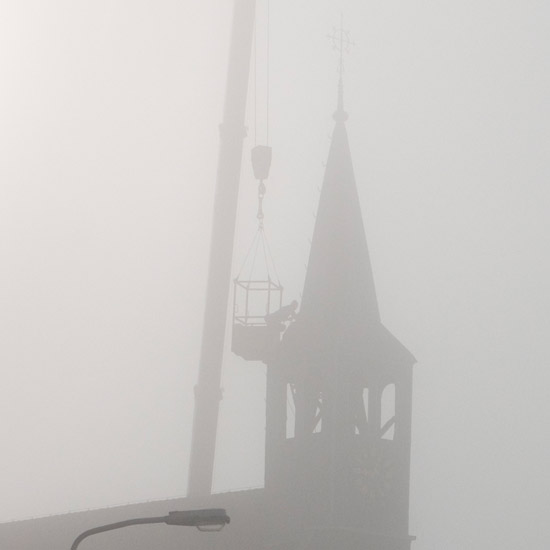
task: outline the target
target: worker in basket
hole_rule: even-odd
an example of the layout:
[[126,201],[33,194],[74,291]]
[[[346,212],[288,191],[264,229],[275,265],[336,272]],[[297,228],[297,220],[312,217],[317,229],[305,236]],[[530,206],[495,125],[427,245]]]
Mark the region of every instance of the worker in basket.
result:
[[280,333],[286,329],[286,322],[293,321],[296,317],[296,312],[298,305],[298,301],[294,300],[289,304],[282,307],[278,310],[265,316],[265,320],[268,328],[271,329],[277,329]]

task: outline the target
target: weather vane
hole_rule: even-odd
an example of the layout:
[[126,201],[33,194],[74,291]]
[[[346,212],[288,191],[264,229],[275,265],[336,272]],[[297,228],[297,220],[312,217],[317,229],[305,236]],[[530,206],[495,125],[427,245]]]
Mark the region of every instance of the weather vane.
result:
[[341,13],[340,29],[334,27],[332,34],[328,35],[328,37],[332,43],[333,49],[339,53],[339,65],[338,69],[340,78],[341,79],[344,72],[344,61],[343,57],[344,53],[349,53],[351,46],[356,45],[350,38],[350,32],[344,29],[343,24],[343,13]]

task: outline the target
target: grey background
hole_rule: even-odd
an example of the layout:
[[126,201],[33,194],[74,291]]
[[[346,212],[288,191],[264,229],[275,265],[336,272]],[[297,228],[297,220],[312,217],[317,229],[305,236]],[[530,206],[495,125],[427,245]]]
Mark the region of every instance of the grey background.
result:
[[[274,160],[265,203],[267,230],[287,299],[299,298],[336,101],[336,58],[326,37],[343,13],[356,45],[346,60],[345,91],[349,134],[383,321],[417,357],[414,400],[411,525],[418,549],[547,548],[550,481],[548,338],[550,301],[548,236],[549,60],[550,5],[534,0],[431,1],[271,0],[270,131]],[[219,0],[110,1],[4,0],[0,2],[0,281],[1,331],[0,438],[0,521],[183,495],[186,491],[194,385],[196,381],[216,163],[230,27],[231,2]],[[263,461],[265,367],[243,362],[227,353],[214,485],[218,491],[262,485]],[[235,259],[236,273],[255,231],[255,186],[247,158],[254,141],[254,96],[250,94]],[[265,131],[266,0],[258,9],[258,143]]]

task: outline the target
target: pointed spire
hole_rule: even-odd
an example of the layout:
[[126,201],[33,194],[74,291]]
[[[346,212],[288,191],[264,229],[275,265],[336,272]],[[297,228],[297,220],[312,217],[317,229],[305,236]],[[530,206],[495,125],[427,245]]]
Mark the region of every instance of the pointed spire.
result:
[[305,281],[301,312],[315,324],[324,318],[324,331],[345,331],[350,324],[361,325],[380,322],[378,306],[367,244],[355,179],[345,122],[348,116],[344,109],[343,88],[343,53],[349,49],[351,42],[341,23],[340,29],[335,29],[331,37],[334,48],[339,52],[339,72],[337,109],[333,116],[336,122],[330,147],[312,242],[309,262]]
[[410,353],[381,323],[377,297],[355,178],[345,122],[348,116],[344,109],[343,88],[343,66],[342,53],[351,43],[342,28],[331,37],[340,53],[340,68],[337,109],[334,115],[335,122],[315,224],[300,309],[296,322],[289,327],[283,338],[282,357],[294,364],[312,365],[315,369],[348,368],[360,372],[373,366],[411,364],[416,361]]
[[331,359],[335,353],[341,362],[344,357],[362,371],[372,366],[412,364],[416,361],[412,355],[381,323],[378,302],[352,162],[343,109],[343,99],[340,94],[335,126],[326,167],[313,236],[300,310],[296,321],[285,334],[285,357],[298,357],[306,361],[310,360],[319,368],[332,367]]
[[312,243],[301,308],[303,315],[318,320],[323,318],[334,328],[333,321],[340,325],[340,331],[349,323],[362,324],[380,321],[378,306],[367,244],[356,185],[344,116],[343,105],[339,105],[323,183]]
[[337,109],[333,117],[336,122],[345,122],[348,118],[348,114],[344,111],[343,88],[344,58],[343,59],[344,52],[349,52],[350,47],[355,44],[350,39],[349,32],[344,30],[343,25],[343,13],[341,13],[340,29],[334,29],[332,35],[328,35],[333,44],[333,49],[339,53],[339,64],[338,68],[339,76]]

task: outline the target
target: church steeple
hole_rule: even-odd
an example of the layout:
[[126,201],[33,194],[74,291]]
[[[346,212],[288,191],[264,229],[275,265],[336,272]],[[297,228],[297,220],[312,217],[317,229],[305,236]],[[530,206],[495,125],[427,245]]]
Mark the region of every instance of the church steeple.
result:
[[[338,106],[334,116],[336,121],[330,148],[313,236],[302,301],[301,316],[313,319],[332,319],[345,330],[346,325],[380,322],[379,310],[353,167],[345,122],[347,117],[343,104],[343,87],[341,76],[338,88]],[[330,323],[330,330],[336,329],[334,323]]]
[[352,44],[347,33],[343,28],[343,16],[339,30],[335,29],[331,37],[335,49],[339,54],[337,106],[333,116],[335,122],[316,219],[302,301],[301,315],[320,331],[328,334],[316,334],[323,339],[331,333],[342,331],[349,332],[348,327],[381,322],[374,282],[346,127],[348,115],[344,107],[344,88],[343,83],[344,65],[343,54]]
[[335,122],[315,224],[300,310],[284,334],[277,350],[268,362],[267,374],[266,463],[266,488],[296,506],[287,512],[300,526],[316,526],[321,517],[323,528],[354,529],[364,542],[354,547],[383,547],[389,550],[408,550],[412,539],[408,534],[408,506],[413,355],[381,324],[379,308],[346,127],[342,75],[340,71]]

